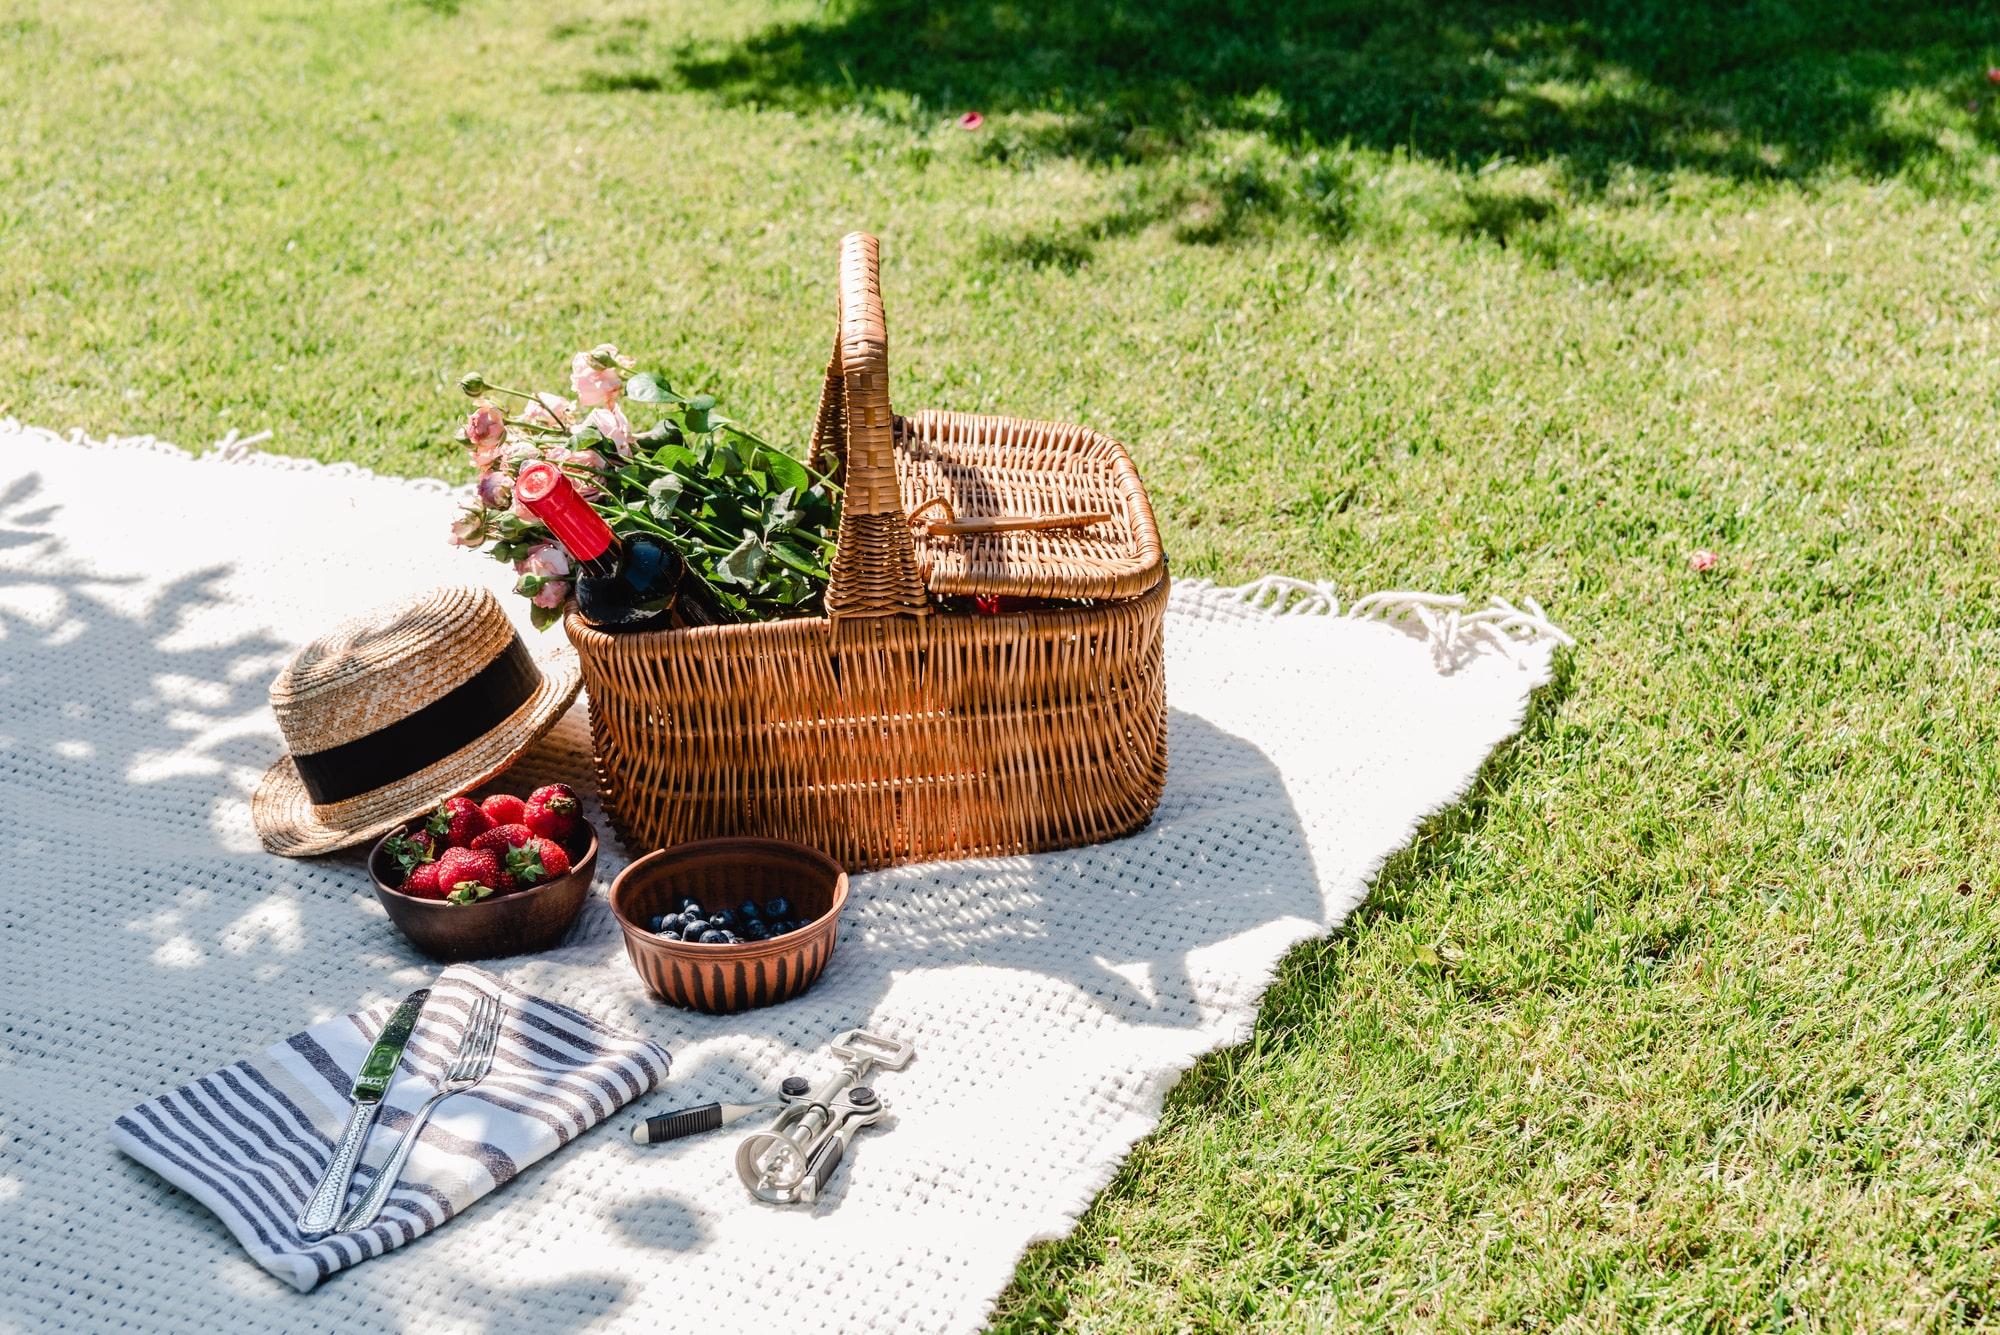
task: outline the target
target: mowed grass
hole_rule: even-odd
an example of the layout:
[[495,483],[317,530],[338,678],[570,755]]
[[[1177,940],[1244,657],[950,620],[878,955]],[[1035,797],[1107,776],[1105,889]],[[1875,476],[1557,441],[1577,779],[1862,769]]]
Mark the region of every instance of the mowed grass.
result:
[[203,443],[230,428],[274,433],[267,449],[453,477],[458,373],[556,382],[572,350],[606,338],[650,354],[767,431],[803,435],[830,338],[834,243],[856,226],[882,235],[896,402],[1083,420],[1127,439],[1147,473],[1178,574],[1240,580],[1273,568],[1343,584],[1534,595],[1582,642],[1514,745],[1390,867],[1348,927],[1290,957],[1252,1042],[1202,1063],[1073,1238],[1032,1251],[995,1317],[1001,1329],[1978,1327],[2000,1323],[2000,856],[2000,485],[2000,171],[2000,16],[1991,7],[1693,3],[1001,4],[374,3],[52,4],[0,8],[0,399],[26,421]]

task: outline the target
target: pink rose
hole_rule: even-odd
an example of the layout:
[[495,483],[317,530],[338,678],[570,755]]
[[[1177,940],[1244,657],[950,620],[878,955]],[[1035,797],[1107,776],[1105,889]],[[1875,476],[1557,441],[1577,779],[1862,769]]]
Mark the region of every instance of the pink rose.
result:
[[1689,556],[1689,567],[1697,573],[1706,572],[1713,569],[1719,563],[1719,556],[1716,552],[1706,549],[1698,549]]
[[504,443],[506,431],[505,419],[499,410],[491,405],[481,404],[469,415],[464,428],[467,442],[476,451],[484,449],[496,449]]
[[476,492],[482,505],[491,509],[506,509],[512,502],[512,487],[506,475],[498,472],[487,472],[480,475],[476,484]]
[[617,369],[597,365],[590,352],[579,352],[572,362],[571,384],[579,402],[587,406],[606,406],[614,404],[623,389],[623,381]]
[[565,579],[570,573],[571,565],[567,553],[559,544],[551,542],[537,546],[515,565],[517,573],[534,575],[553,580]]
[[609,463],[602,454],[594,450],[566,450],[560,452],[560,458],[555,461],[567,466],[566,475],[581,496],[587,500],[603,493],[592,478],[569,472],[568,468],[583,468],[601,472],[609,469]]
[[968,111],[958,118],[957,123],[958,128],[968,131],[974,131],[980,129],[984,123],[983,114],[977,111]]
[[544,456],[535,445],[525,442],[516,442],[503,448],[498,462],[512,473],[516,473],[523,464],[540,459]]
[[585,420],[585,425],[595,428],[618,449],[621,454],[630,455],[633,442],[633,435],[629,421],[619,408],[614,406],[594,408]]
[[496,463],[505,447],[501,445],[474,446],[469,453],[476,468],[489,469]]
[[522,419],[530,424],[547,428],[566,429],[568,424],[567,418],[575,412],[575,405],[546,394],[538,394],[521,413]]
[[451,523],[450,540],[453,545],[472,547],[478,546],[486,538],[487,526],[485,513],[476,506],[464,511]]
[[558,609],[563,605],[569,595],[569,583],[562,580],[552,580],[542,585],[532,598],[534,605],[546,609]]

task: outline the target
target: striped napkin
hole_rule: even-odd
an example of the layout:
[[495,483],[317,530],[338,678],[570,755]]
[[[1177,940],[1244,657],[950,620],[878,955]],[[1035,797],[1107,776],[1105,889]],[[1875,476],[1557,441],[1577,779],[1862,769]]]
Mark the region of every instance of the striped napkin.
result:
[[348,1116],[353,1078],[397,1002],[393,1000],[320,1024],[166,1095],[147,1101],[116,1120],[112,1140],[122,1150],[207,1206],[226,1224],[253,1259],[303,1292],[330,1275],[428,1233],[665,1079],[670,1057],[659,1045],[611,1030],[577,1011],[537,998],[473,967],[451,966],[435,982],[352,1180],[350,1203],[365,1190],[420,1103],[441,1085],[477,992],[497,993],[504,1005],[501,1039],[491,1072],[479,1087],[440,1103],[404,1169],[401,1182],[373,1226],[309,1241],[293,1223],[318,1181]]

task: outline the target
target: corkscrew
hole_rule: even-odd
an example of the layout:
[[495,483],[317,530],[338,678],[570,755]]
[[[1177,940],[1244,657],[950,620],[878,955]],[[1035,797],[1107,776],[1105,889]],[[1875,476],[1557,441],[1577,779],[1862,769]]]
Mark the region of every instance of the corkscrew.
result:
[[844,1064],[838,1073],[816,1088],[803,1076],[787,1076],[775,1097],[750,1103],[710,1103],[647,1118],[633,1127],[633,1139],[640,1144],[656,1144],[714,1130],[774,1108],[781,1110],[771,1128],[744,1138],[734,1159],[739,1177],[755,1198],[772,1204],[805,1204],[816,1200],[845,1156],[849,1145],[860,1130],[879,1123],[888,1107],[872,1087],[858,1083],[871,1069],[902,1070],[915,1056],[912,1044],[853,1029],[835,1041],[830,1052]]

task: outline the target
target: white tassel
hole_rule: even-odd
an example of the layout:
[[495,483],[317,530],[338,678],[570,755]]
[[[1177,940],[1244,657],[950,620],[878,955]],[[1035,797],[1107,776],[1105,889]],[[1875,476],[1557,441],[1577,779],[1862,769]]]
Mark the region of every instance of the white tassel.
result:
[[1576,640],[1548,618],[1534,598],[1522,599],[1522,606],[1495,595],[1485,607],[1470,611],[1466,597],[1405,590],[1380,591],[1358,599],[1343,610],[1335,586],[1326,582],[1309,582],[1281,575],[1269,575],[1240,586],[1217,586],[1209,581],[1181,581],[1190,592],[1203,591],[1236,601],[1252,610],[1272,616],[1321,615],[1380,621],[1413,631],[1427,642],[1440,669],[1450,671],[1483,651],[1497,653],[1519,666],[1528,666],[1528,651],[1552,645],[1573,646]]

